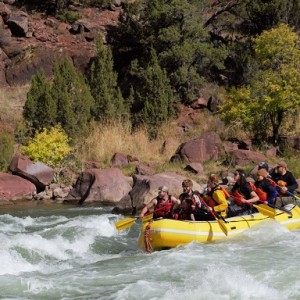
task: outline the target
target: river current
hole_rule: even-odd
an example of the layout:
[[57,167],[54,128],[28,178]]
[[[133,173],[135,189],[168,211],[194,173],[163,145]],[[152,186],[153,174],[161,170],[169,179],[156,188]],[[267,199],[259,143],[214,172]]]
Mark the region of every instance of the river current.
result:
[[146,254],[139,249],[137,243],[139,232],[139,224],[134,224],[131,228],[124,231],[116,231],[114,224],[124,216],[110,214],[111,207],[38,206],[34,207],[0,209],[0,299],[101,299],[105,300],[120,299],[230,299],[300,299],[300,230],[290,232],[275,221],[271,220],[255,227],[237,237],[209,244],[194,243],[173,249]]

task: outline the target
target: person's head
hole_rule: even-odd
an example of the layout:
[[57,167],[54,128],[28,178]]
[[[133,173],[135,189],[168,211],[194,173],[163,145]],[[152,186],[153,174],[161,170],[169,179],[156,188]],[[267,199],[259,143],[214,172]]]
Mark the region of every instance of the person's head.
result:
[[191,207],[193,204],[193,202],[191,198],[185,198],[184,200],[183,198],[182,205],[181,203],[183,209],[187,209]]
[[284,175],[286,173],[287,169],[287,164],[283,161],[281,162],[277,165],[277,172],[282,175]]
[[185,179],[182,183],[182,187],[184,192],[186,193],[190,193],[188,192],[192,191],[193,186],[193,182],[189,179]]
[[239,185],[243,185],[247,182],[246,180],[246,176],[244,170],[240,169],[237,169],[234,173],[234,178]]
[[260,164],[259,162],[258,169],[258,170],[263,169],[264,169],[268,172],[269,171],[269,167],[267,163],[265,162],[261,162]]
[[268,174],[267,170],[263,168],[262,168],[258,170],[256,176],[257,174],[257,180],[260,181],[261,181],[265,178],[267,178]]
[[165,195],[166,194],[168,194],[168,187],[163,185],[164,186],[160,186],[158,189],[159,193],[159,197],[163,198]]
[[208,185],[211,189],[212,188],[218,185],[219,181],[219,179],[218,175],[214,174],[211,174],[209,177],[208,181]]

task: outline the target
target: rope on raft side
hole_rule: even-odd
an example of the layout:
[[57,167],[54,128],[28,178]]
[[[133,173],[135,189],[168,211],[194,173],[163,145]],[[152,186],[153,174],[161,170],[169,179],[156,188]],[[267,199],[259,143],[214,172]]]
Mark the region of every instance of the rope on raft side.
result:
[[151,253],[153,250],[152,246],[150,242],[150,235],[151,229],[151,225],[153,221],[154,220],[151,220],[146,227],[144,233],[144,242],[145,250],[147,253]]

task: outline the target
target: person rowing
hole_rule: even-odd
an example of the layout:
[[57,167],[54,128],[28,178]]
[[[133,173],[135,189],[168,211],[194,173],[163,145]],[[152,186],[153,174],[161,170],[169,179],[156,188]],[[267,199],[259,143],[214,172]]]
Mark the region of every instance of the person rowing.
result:
[[139,216],[141,218],[143,218],[148,211],[153,208],[154,210],[153,218],[155,219],[160,218],[172,218],[172,214],[173,208],[180,204],[180,200],[179,200],[175,197],[171,195],[169,195],[168,188],[167,186],[160,186],[158,189],[158,196],[157,196],[150,201],[142,210]]

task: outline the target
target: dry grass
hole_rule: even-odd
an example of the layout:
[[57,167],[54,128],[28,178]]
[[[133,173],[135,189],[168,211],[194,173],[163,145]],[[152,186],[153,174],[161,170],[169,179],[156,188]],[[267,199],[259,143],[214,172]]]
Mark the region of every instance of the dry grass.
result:
[[79,154],[84,161],[95,161],[100,162],[106,166],[110,165],[113,154],[117,152],[126,155],[130,155],[137,158],[141,161],[146,163],[154,161],[161,164],[169,160],[171,155],[174,154],[179,142],[174,141],[174,146],[167,149],[168,151],[161,153],[161,148],[168,131],[171,131],[170,124],[165,126],[165,130],[161,129],[165,134],[159,134],[159,138],[153,141],[149,140],[147,132],[145,129],[141,129],[133,133],[131,131],[131,126],[128,124],[115,123],[109,124],[100,124],[92,123],[89,136],[85,139],[83,144],[79,148]]
[[27,93],[29,89],[29,84],[24,86],[10,87],[0,88],[0,124],[8,129],[9,127],[12,131],[15,128],[16,124],[22,121],[22,117],[23,107],[25,103]]

